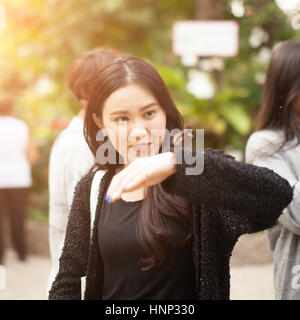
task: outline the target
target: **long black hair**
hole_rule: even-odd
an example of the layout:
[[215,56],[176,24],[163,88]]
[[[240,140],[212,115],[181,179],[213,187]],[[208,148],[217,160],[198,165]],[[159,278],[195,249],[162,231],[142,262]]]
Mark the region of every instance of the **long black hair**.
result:
[[278,151],[289,141],[291,141],[296,138],[298,144],[300,141],[300,131],[293,105],[295,99],[300,93],[300,42],[289,40],[279,45],[274,51],[266,73],[266,79],[264,84],[262,102],[257,121],[258,121],[257,130],[269,129],[272,130],[283,130],[284,134],[284,140],[274,152]]
[[[93,112],[100,119],[102,119],[102,112],[105,102],[113,92],[129,84],[137,84],[149,90],[166,114],[166,129],[170,130],[175,129],[183,130],[183,120],[173,101],[165,84],[161,77],[154,67],[145,61],[135,57],[124,57],[119,58],[102,70],[99,73],[91,90],[85,118],[84,133],[86,140],[92,152],[96,156],[97,150],[104,141],[96,141],[96,137],[99,130],[93,119]],[[160,183],[147,188],[147,194],[142,205],[141,213],[138,218],[137,229],[137,236],[146,252],[148,257],[141,258],[140,262],[145,266],[141,270],[147,270],[155,266],[158,266],[165,260],[170,239],[176,245],[183,244],[191,240],[193,235],[191,209],[186,200],[178,196],[171,195],[164,191]],[[121,164],[101,164],[97,163],[98,169],[116,170]],[[180,233],[168,228],[175,223],[177,227],[184,228],[184,240],[178,236]],[[119,159],[119,155],[116,149],[117,159]]]

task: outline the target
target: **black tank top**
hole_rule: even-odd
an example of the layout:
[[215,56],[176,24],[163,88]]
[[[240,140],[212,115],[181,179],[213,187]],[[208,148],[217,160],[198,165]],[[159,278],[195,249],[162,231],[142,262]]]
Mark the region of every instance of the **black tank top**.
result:
[[128,202],[120,199],[115,202],[110,204],[104,201],[102,214],[98,227],[98,243],[104,266],[104,280],[102,296],[102,300],[115,299],[128,299],[132,300],[143,299],[155,299],[159,300],[172,299],[196,299],[195,290],[195,276],[194,267],[192,259],[192,248],[191,241],[183,246],[169,246],[167,257],[162,265],[151,269],[147,271],[141,271],[141,265],[138,258],[147,256],[138,242],[136,238],[136,229],[137,219],[140,213],[143,200]]

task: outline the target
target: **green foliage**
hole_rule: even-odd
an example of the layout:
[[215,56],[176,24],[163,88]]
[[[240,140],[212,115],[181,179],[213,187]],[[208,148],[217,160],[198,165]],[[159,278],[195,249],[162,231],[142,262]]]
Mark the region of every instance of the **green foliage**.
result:
[[[31,200],[31,217],[42,211],[46,217],[48,209],[47,186],[48,164],[50,149],[55,138],[60,131],[53,125],[53,121],[67,121],[80,110],[78,103],[68,90],[65,82],[66,70],[71,61],[81,53],[97,46],[108,46],[146,59],[155,65],[170,89],[172,95],[187,124],[195,128],[205,128],[205,145],[224,149],[228,147],[243,150],[247,138],[255,126],[255,116],[260,104],[262,85],[258,80],[264,74],[267,62],[259,59],[261,47],[271,48],[274,44],[297,36],[287,19],[273,1],[269,1],[265,6],[259,8],[256,1],[245,1],[246,14],[241,18],[234,17],[229,10],[229,0],[224,0],[224,19],[234,19],[240,23],[240,50],[237,57],[224,59],[224,71],[210,75],[217,94],[210,100],[198,99],[187,92],[188,70],[172,52],[172,25],[177,20],[189,20],[195,18],[195,1],[167,0],[84,0],[78,1],[64,0],[9,0],[0,2],[7,10],[7,28],[0,31],[0,88],[11,93],[16,100],[18,116],[27,121],[31,128],[42,154],[42,161],[33,169],[34,179],[33,193]],[[269,40],[256,48],[250,47],[249,38],[253,28],[259,26],[269,33]]]

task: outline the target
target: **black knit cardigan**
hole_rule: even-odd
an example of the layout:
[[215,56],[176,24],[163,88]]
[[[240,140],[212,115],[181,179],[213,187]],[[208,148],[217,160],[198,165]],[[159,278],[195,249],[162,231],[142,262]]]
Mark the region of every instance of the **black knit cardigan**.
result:
[[[162,182],[163,189],[170,193],[186,197],[192,203],[193,217],[193,239],[192,252],[195,269],[195,288],[198,299],[230,299],[230,272],[229,268],[231,253],[240,235],[247,233],[253,233],[273,226],[284,208],[289,204],[293,196],[292,189],[287,181],[271,170],[238,161],[221,151],[209,148],[205,149],[203,153],[185,150],[183,160],[193,156],[204,157],[204,169],[201,175],[185,175],[185,169],[195,165],[188,165],[189,161],[176,165],[177,172]],[[90,217],[89,204],[91,184],[94,172],[85,175],[77,184],[68,222],[64,247],[61,255],[59,271],[49,293],[49,299],[81,299],[81,285],[80,278],[86,275],[86,284],[85,299],[101,299],[104,272],[102,259],[98,247],[97,227],[101,213],[101,205],[114,172],[107,171],[101,181],[95,220],[90,242]],[[178,159],[179,154],[177,150],[174,156]]]

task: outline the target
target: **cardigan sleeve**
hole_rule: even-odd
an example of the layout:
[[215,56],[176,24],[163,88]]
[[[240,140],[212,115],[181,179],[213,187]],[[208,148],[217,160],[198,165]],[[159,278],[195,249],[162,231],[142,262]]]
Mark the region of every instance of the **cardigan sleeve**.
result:
[[[289,204],[292,199],[293,193],[292,189],[287,181],[271,170],[246,163],[236,161],[232,156],[224,154],[223,151],[209,148],[202,151],[176,148],[174,151],[176,162],[176,173],[171,176],[162,182],[162,186],[167,192],[185,197],[197,206],[203,206],[216,209],[221,209],[226,210],[226,216],[235,224],[232,228],[236,234],[249,233],[260,231],[273,226],[284,208]],[[200,174],[188,175],[186,169],[192,168],[198,160],[198,166],[202,161],[203,166],[203,170]]]
[[85,276],[88,258],[90,234],[90,218],[88,197],[90,185],[90,174],[87,174],[77,183],[73,200],[68,220],[63,250],[59,262],[59,270],[57,275],[49,292],[49,299],[52,300],[81,300],[81,277]]

